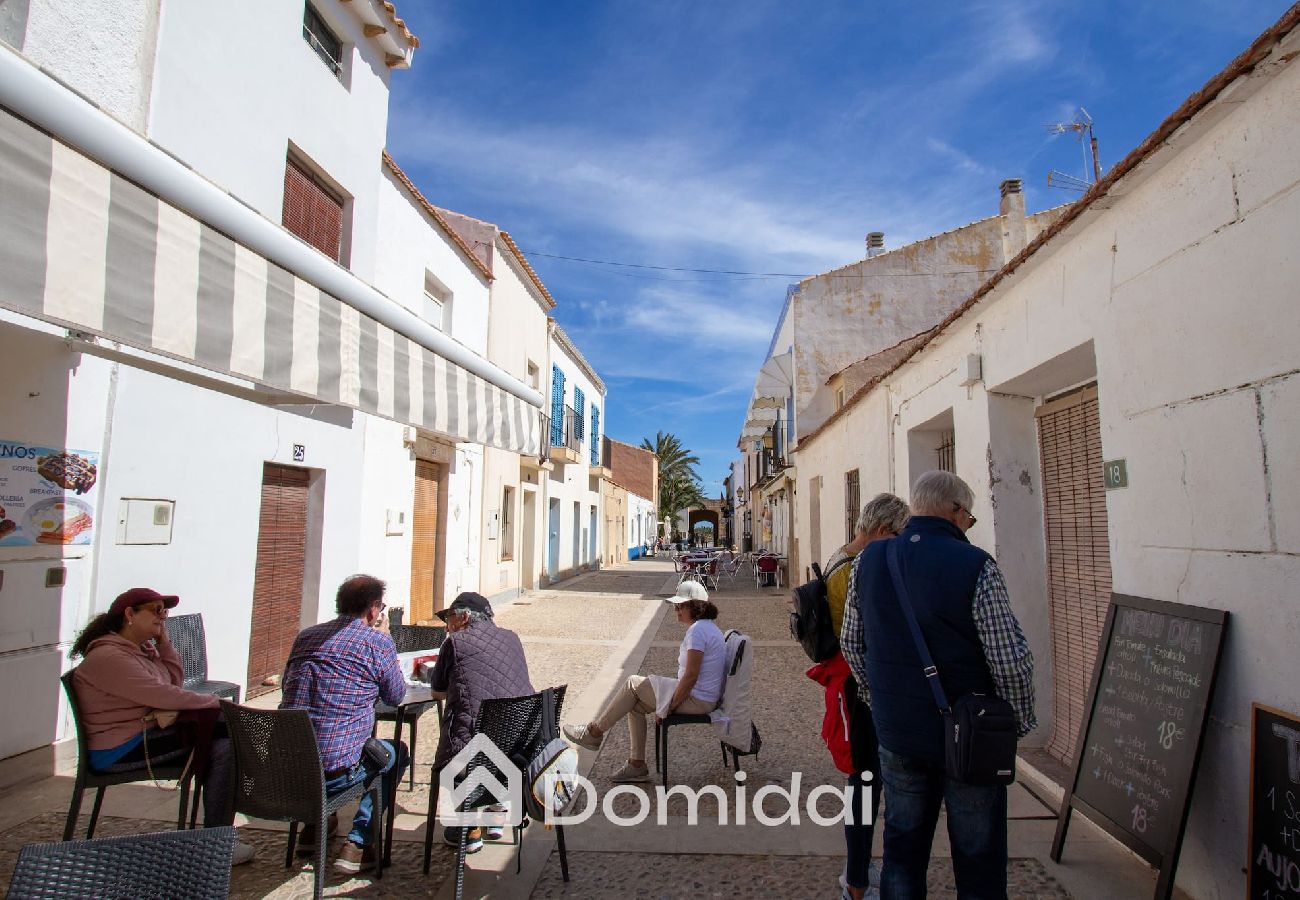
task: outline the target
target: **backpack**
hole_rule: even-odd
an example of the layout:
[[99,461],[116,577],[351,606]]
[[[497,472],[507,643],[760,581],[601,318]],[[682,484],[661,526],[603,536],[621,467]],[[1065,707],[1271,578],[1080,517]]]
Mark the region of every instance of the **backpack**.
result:
[[539,736],[541,747],[529,762],[516,757],[513,761],[524,775],[524,808],[529,817],[550,827],[548,816],[561,815],[567,810],[574,798],[578,768],[578,755],[576,750],[559,736],[555,715],[555,702],[553,688],[542,690],[542,724]]
[[834,630],[827,595],[827,586],[819,565],[814,561],[812,568],[815,579],[792,589],[793,610],[790,614],[790,631],[812,661],[819,663],[834,657],[840,650],[839,639]]

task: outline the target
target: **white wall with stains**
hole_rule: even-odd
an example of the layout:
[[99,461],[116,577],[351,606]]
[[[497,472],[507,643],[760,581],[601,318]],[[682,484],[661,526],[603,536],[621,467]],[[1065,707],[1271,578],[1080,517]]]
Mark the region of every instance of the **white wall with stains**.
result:
[[[976,491],[974,543],[996,553],[1038,662],[1039,742],[1051,726],[1051,694],[1040,470],[1033,410],[1048,395],[1094,379],[1099,392],[1103,457],[1127,460],[1129,485],[1106,493],[1114,591],[1230,611],[1226,641],[1177,881],[1194,898],[1242,895],[1252,701],[1295,711],[1300,671],[1300,365],[1300,315],[1295,314],[1300,256],[1300,64],[1291,58],[1275,57],[1235,84],[946,332],[797,451],[800,486],[820,473],[831,486],[853,465],[862,465],[863,496],[889,486],[904,496],[910,479],[908,432],[950,411],[956,436],[956,470]],[[983,380],[961,386],[961,362],[972,352],[982,357]],[[831,529],[843,514],[822,494],[822,528]]]

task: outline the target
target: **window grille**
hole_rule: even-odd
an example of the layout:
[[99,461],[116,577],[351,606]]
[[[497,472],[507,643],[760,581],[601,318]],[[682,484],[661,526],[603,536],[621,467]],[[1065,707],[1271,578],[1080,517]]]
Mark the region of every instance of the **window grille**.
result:
[[309,2],[305,7],[303,27],[303,35],[304,39],[335,76],[342,77],[342,43],[332,32]]
[[855,537],[857,520],[861,506],[860,493],[860,474],[858,468],[845,473],[845,503],[846,543],[851,542]]
[[948,430],[941,433],[939,444],[937,448],[938,469],[955,474],[955,431]]

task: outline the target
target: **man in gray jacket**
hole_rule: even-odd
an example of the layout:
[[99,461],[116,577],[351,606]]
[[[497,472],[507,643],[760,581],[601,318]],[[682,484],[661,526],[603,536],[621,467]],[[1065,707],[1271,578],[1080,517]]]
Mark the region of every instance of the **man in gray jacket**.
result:
[[[448,633],[430,677],[433,698],[445,698],[444,716],[434,766],[436,771],[447,765],[470,741],[474,734],[474,723],[482,700],[525,696],[534,693],[521,641],[515,632],[496,626],[489,600],[474,592],[463,592],[448,608],[436,614],[447,623]],[[474,827],[466,838],[467,853],[481,849],[483,835]],[[459,844],[459,828],[447,827],[444,838],[449,845]],[[488,827],[486,836],[494,840],[502,834],[499,827]]]

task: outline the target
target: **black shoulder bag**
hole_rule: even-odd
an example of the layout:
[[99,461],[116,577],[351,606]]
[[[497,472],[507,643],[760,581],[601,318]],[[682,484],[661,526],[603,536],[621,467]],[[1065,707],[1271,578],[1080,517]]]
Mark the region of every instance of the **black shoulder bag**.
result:
[[1014,782],[1018,725],[1014,709],[1008,701],[995,696],[973,693],[961,697],[954,706],[950,706],[910,601],[900,570],[896,540],[890,541],[885,553],[893,584],[923,664],[925,676],[942,716],[945,741],[945,770],[950,777],[970,785],[1007,785]]

